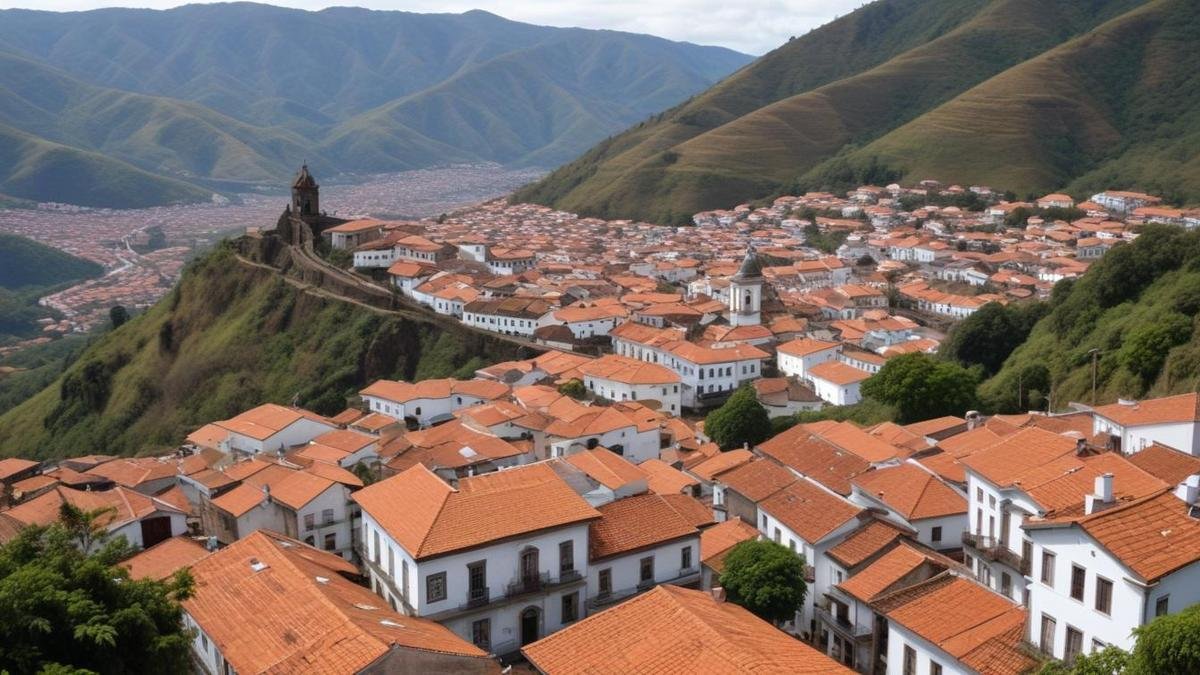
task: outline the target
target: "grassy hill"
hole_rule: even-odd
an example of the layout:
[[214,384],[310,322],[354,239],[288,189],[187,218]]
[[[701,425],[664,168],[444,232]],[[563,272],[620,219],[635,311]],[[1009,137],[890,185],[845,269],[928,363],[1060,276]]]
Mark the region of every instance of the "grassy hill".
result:
[[54,383],[0,416],[0,455],[51,457],[91,452],[132,453],[170,447],[203,423],[227,417],[263,402],[296,403],[327,414],[337,413],[363,384],[381,377],[413,379],[470,373],[490,360],[516,357],[516,349],[507,343],[416,321],[386,318],[358,306],[305,294],[272,273],[238,265],[230,247],[224,246],[190,264],[177,287],[157,305],[91,344]]
[[[984,3],[966,0],[919,3],[879,0],[784,46],[683,105],[603,143],[515,197],[593,215],[683,223],[692,213],[789,191],[844,187],[855,183],[934,178],[957,182],[981,182],[1034,193],[1067,188],[1077,192],[1114,185],[1167,190],[1181,199],[1200,200],[1200,174],[1193,152],[1200,118],[1196,118],[1194,71],[1196,4],[1180,0],[1000,0]],[[848,52],[857,56],[828,63]]]
[[993,410],[1017,410],[1018,377],[1027,396],[1035,389],[1037,402],[1053,390],[1052,406],[1058,409],[1070,401],[1088,402],[1091,397],[1091,349],[1099,350],[1097,373],[1097,402],[1108,403],[1119,397],[1137,398],[1196,391],[1200,384],[1200,232],[1165,226],[1150,226],[1133,243],[1116,247],[1076,282],[1062,282],[1055,288],[1049,314],[1036,324],[1028,339],[1010,355],[998,373],[980,386],[981,397]]
[[[243,183],[276,184],[304,159],[324,174],[392,171],[458,162],[488,161],[545,167],[565,161],[600,139],[704,89],[751,59],[735,52],[618,32],[542,27],[512,22],[487,13],[418,14],[343,8],[312,12],[245,3],[187,6],[165,11],[114,9],[70,13],[0,10],[0,124],[74,153],[75,164],[98,155],[196,187]],[[64,173],[62,179],[0,186],[0,193],[97,205],[141,205],[136,193],[109,198],[120,204],[100,203],[95,195],[76,196]],[[28,151],[15,159],[0,156],[0,178],[12,166],[53,179],[66,170],[60,165],[41,166],[46,156]],[[201,198],[152,183],[140,201],[164,202]],[[126,168],[113,163],[104,168],[115,173]]]
[[15,289],[32,286],[51,286],[100,275],[103,269],[99,264],[76,257],[27,238],[0,232],[0,287]]

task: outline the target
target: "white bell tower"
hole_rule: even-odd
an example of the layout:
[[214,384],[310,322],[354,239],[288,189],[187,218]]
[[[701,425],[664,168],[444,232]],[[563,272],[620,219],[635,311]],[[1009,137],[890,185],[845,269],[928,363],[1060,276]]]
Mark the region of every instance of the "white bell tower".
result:
[[738,271],[730,280],[728,321],[731,326],[757,325],[761,323],[761,309],[763,278],[760,261],[752,246],[749,246],[745,257]]

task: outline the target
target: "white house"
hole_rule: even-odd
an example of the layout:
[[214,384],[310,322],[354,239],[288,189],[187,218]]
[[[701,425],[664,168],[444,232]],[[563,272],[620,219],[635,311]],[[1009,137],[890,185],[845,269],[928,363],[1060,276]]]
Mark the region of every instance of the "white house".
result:
[[777,348],[777,364],[780,372],[788,376],[793,376],[803,379],[808,379],[808,374],[813,365],[837,360],[841,349],[840,343],[823,341],[809,338],[802,338],[780,344]]
[[677,373],[663,366],[619,355],[609,354],[579,366],[585,387],[596,395],[614,401],[630,400],[643,402],[654,401],[659,402],[659,409],[672,415],[679,415],[682,407],[681,386],[682,379]]
[[[187,533],[186,519],[187,514],[165,501],[119,486],[103,491],[85,491],[59,485],[40,495],[4,511],[10,522],[20,527],[50,525],[58,521],[61,505],[69,504],[83,511],[94,511],[100,509],[111,509],[110,514],[99,521],[108,539],[124,538],[134,549],[148,548],[162,541]],[[94,551],[104,544],[98,539],[92,546]]]
[[1023,527],[1032,544],[1032,564],[1028,606],[1031,618],[1028,639],[1048,654],[1070,663],[1077,654],[1095,652],[1111,644],[1128,651],[1135,645],[1133,630],[1164,614],[1178,612],[1200,601],[1200,522],[1188,512],[1195,509],[1200,483],[1194,478],[1175,493],[1166,489],[1133,501],[1117,502],[1113,476],[1099,476],[1083,510],[1062,518],[1030,519]]
[[350,493],[346,485],[304,470],[289,470],[276,466],[274,470],[263,471],[249,477],[241,485],[212,499],[219,520],[213,534],[225,544],[242,539],[259,530],[271,530],[301,540],[310,545],[349,559],[353,556],[354,525],[351,512],[348,506]]
[[850,500],[864,508],[884,511],[889,519],[915,532],[914,539],[935,550],[952,550],[961,548],[962,534],[968,527],[967,501],[964,495],[915,463],[907,461],[896,466],[880,468],[860,475],[853,480]]
[[1110,434],[1117,443],[1116,447],[1125,454],[1133,454],[1156,442],[1195,455],[1200,455],[1200,394],[1190,393],[1175,396],[1139,401],[1121,401],[1117,403],[1098,407],[1093,410],[1093,434]]
[[208,424],[188,436],[188,441],[203,447],[210,447],[226,453],[239,452],[252,455],[267,452],[275,452],[306,443],[317,436],[338,428],[328,420],[307,410],[274,404],[264,404],[240,414],[233,418]]
[[498,399],[508,394],[511,389],[503,383],[487,380],[456,380],[448,378],[411,383],[388,380],[379,380],[358,392],[370,410],[398,419],[410,418],[422,426],[449,420],[453,412],[462,408]]
[[546,464],[535,464],[459,480],[457,488],[451,487],[420,464],[361,490],[352,497],[362,508],[362,557],[372,589],[403,614],[433,619],[491,654],[513,654],[522,647],[584,617],[585,585],[588,573],[588,524],[601,516]]
[[808,371],[808,381],[812,384],[814,392],[823,400],[833,405],[853,405],[861,400],[860,387],[862,382],[871,377],[871,373],[838,361],[831,361],[812,366]]

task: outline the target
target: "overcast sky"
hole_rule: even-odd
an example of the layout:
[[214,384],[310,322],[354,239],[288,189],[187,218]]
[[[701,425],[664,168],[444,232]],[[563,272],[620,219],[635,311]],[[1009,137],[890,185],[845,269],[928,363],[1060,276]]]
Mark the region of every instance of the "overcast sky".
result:
[[[348,0],[272,0],[269,4],[315,10],[331,6],[355,6],[423,12],[460,12],[472,9],[483,9],[514,20],[544,25],[604,28],[657,35],[665,38],[726,47],[757,55],[764,53],[784,42],[792,35],[800,35],[863,4],[865,0]],[[59,11],[85,10],[108,6],[131,6],[164,9],[188,3],[178,0],[0,0],[0,8],[19,7]]]

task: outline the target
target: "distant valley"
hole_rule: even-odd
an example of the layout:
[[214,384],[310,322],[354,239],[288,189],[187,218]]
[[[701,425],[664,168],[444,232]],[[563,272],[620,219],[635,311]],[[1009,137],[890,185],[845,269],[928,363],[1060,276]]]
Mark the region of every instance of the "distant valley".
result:
[[111,9],[71,13],[0,10],[0,197],[119,208],[208,200],[214,192],[237,192],[261,185],[278,185],[305,159],[328,177],[373,174],[465,163],[494,162],[513,167],[552,167],[571,159],[596,142],[690,97],[749,62],[751,57],[733,51],[611,31],[540,27],[511,21],[488,13],[420,14],[341,8],[310,12],[246,3],[186,6],[166,11]]

